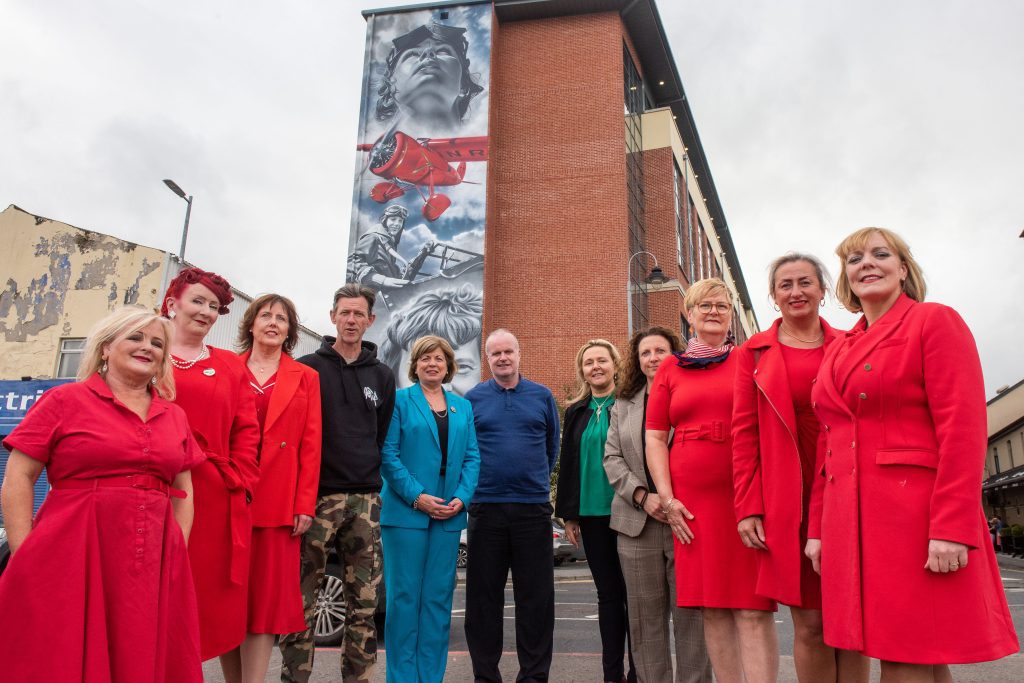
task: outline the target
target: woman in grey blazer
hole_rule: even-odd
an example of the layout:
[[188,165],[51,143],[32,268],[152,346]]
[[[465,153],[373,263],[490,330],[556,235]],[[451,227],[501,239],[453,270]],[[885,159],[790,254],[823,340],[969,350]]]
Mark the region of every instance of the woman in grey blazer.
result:
[[676,607],[673,536],[662,509],[662,505],[645,464],[644,429],[648,390],[660,363],[671,354],[683,349],[678,334],[665,328],[653,327],[633,334],[624,363],[624,375],[618,400],[612,408],[603,464],[616,495],[612,501],[610,527],[618,532],[617,547],[626,587],[631,645],[639,683],[670,683],[673,679],[673,665],[669,643],[669,619],[673,623],[676,648],[675,683],[711,683],[712,674],[705,644],[700,610]]

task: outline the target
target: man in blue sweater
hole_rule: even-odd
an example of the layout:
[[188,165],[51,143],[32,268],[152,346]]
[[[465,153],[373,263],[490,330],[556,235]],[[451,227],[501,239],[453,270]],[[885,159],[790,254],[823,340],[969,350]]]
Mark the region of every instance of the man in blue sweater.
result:
[[478,486],[469,509],[467,582],[465,630],[475,678],[477,683],[500,683],[499,663],[503,644],[504,588],[511,568],[514,593],[517,650],[519,665],[518,683],[547,681],[553,652],[554,604],[550,478],[559,450],[559,422],[554,397],[548,388],[519,376],[520,351],[517,339],[509,330],[499,329],[489,335],[484,346],[492,378],[476,386],[465,395],[472,404],[481,460]]

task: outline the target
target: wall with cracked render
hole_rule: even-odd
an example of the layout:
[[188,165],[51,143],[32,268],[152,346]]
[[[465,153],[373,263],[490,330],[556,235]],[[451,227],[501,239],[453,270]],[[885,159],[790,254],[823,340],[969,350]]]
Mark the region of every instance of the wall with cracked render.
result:
[[12,205],[0,213],[0,379],[18,379],[24,376],[49,379],[55,375],[62,337],[85,337],[93,324],[109,311],[123,304],[136,304],[155,309],[158,305],[163,274],[167,261],[165,252],[34,215]]

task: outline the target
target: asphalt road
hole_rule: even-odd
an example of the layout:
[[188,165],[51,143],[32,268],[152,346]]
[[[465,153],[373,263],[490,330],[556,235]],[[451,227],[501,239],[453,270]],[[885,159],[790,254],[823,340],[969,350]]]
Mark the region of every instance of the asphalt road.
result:
[[[556,569],[556,597],[555,654],[550,680],[559,683],[590,683],[601,680],[600,643],[597,622],[596,591],[584,563]],[[446,680],[455,682],[472,681],[472,671],[466,647],[464,629],[465,589],[461,582],[457,587],[454,599],[449,661]],[[1018,654],[996,662],[953,668],[954,679],[960,683],[989,683],[1003,681],[1024,681],[1024,654]],[[1001,572],[1010,609],[1018,633],[1024,638],[1024,568],[1002,567]],[[793,645],[793,629],[788,609],[782,607],[776,616],[781,656],[780,682],[796,682],[792,659]],[[506,622],[504,652],[501,669],[506,681],[514,681],[517,670],[513,626],[514,610],[510,583],[506,589]],[[339,681],[339,652],[337,648],[319,648],[312,683]],[[218,663],[214,659],[204,666],[205,680],[214,683],[223,682]],[[266,681],[280,681],[280,657],[275,649]],[[373,683],[385,683],[384,662],[386,658],[386,642],[374,675]],[[878,681],[878,666],[873,664],[872,681]]]

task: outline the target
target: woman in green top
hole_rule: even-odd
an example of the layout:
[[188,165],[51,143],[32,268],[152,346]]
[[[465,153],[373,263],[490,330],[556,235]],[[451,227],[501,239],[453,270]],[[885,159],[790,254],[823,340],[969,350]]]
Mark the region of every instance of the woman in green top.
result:
[[578,546],[581,539],[598,594],[598,618],[602,644],[603,681],[616,683],[636,681],[631,652],[629,656],[629,675],[625,677],[623,659],[628,637],[625,587],[616,547],[616,532],[610,528],[611,504],[614,494],[603,467],[604,448],[609,425],[609,413],[615,399],[615,383],[618,378],[620,354],[612,343],[602,339],[594,339],[585,343],[576,356],[577,391],[566,410],[563,426],[562,445],[555,511],[565,522],[567,540]]

